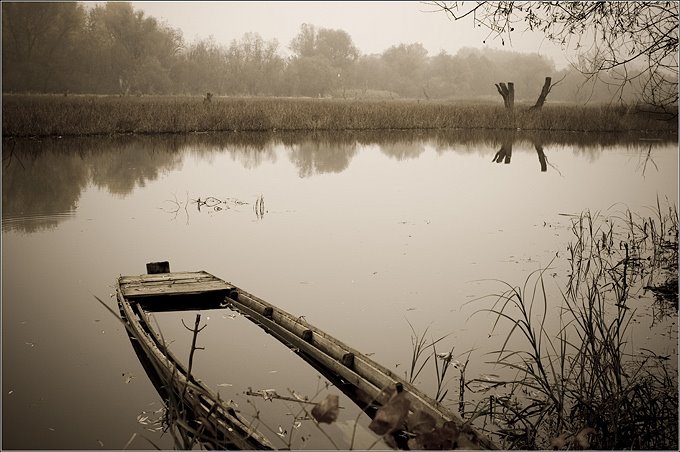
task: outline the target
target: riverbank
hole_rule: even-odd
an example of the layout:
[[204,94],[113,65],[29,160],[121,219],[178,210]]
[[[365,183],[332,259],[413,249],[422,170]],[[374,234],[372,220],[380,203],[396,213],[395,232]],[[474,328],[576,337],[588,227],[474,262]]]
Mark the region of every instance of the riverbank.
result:
[[528,112],[528,106],[517,105],[513,116],[499,104],[460,104],[438,101],[396,100],[382,101],[294,98],[212,98],[212,102],[205,102],[201,97],[179,96],[154,96],[132,97],[102,96],[3,95],[3,121],[2,128],[4,137],[93,135],[209,132],[226,131],[291,131],[358,130],[457,129],[496,129],[548,131],[607,132],[625,132],[634,131],[658,134],[677,134],[677,122],[660,120],[650,114],[619,106],[546,105],[541,112]]

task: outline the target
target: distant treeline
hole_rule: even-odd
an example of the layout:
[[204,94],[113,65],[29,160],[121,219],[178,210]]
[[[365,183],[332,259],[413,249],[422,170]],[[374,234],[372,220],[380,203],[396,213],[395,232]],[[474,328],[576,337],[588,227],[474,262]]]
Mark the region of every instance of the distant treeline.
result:
[[280,42],[264,40],[258,33],[249,33],[225,46],[210,39],[186,43],[181,32],[135,9],[129,3],[113,2],[91,6],[73,2],[37,3],[2,3],[2,58],[3,92],[115,94],[131,95],[152,94],[206,94],[248,96],[297,96],[358,98],[477,99],[499,100],[494,83],[514,81],[517,100],[535,101],[545,77],[551,76],[554,82],[563,79],[551,92],[549,101],[609,101],[617,95],[600,82],[595,88],[590,84],[584,85],[584,77],[573,69],[557,71],[552,60],[540,55],[495,50],[463,49],[453,56],[443,52],[431,56],[420,43],[394,45],[380,54],[362,55],[347,32],[303,24],[298,35],[287,45],[292,55],[284,58]]

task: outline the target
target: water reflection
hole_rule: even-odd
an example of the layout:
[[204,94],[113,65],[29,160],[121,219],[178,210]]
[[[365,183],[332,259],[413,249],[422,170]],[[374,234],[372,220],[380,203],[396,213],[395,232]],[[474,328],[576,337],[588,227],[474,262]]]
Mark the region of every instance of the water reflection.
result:
[[[674,138],[651,143],[624,136],[549,135],[540,143],[546,156],[547,173],[540,173],[531,135],[517,130],[511,165],[500,167],[490,161],[502,144],[503,133],[448,130],[435,132],[349,132],[337,134],[231,134],[26,141],[3,147],[3,365],[3,404],[12,415],[4,417],[5,447],[95,449],[99,439],[109,448],[123,447],[134,429],[149,434],[135,418],[141,410],[154,411],[146,403],[158,401],[146,378],[136,378],[128,385],[126,376],[145,374],[121,337],[93,304],[91,293],[106,297],[114,274],[135,273],[142,261],[171,259],[189,271],[204,268],[229,278],[316,324],[401,374],[408,364],[410,345],[406,318],[421,331],[429,324],[434,338],[450,333],[457,352],[476,349],[466,373],[470,379],[487,372],[484,353],[501,347],[498,336],[488,337],[491,325],[484,316],[469,317],[481,305],[464,303],[495,292],[497,286],[483,282],[490,277],[521,284],[528,273],[548,264],[559,249],[562,269],[570,229],[567,218],[558,214],[606,209],[616,203],[627,203],[635,212],[668,195],[677,204],[677,146]],[[249,386],[315,394],[316,372],[301,379],[291,353],[263,345],[261,331],[235,325],[240,320],[213,315],[203,343],[215,359],[197,361],[197,374],[245,407],[241,392]],[[648,295],[636,302],[635,348],[649,348],[664,356],[677,356],[677,325],[666,337],[649,334]],[[243,199],[249,205],[217,212],[190,202],[210,197]],[[184,206],[174,222],[158,208],[175,195],[177,201],[189,203],[190,227],[184,227]],[[40,233],[28,215],[41,216],[55,229]],[[433,365],[422,381],[424,391],[435,394]],[[306,171],[288,157],[305,155],[300,146],[307,143]],[[273,423],[288,418],[282,405],[269,414]],[[265,218],[258,222],[255,206],[263,193]],[[669,328],[674,320],[659,318],[654,329]],[[35,262],[58,262],[35,272]],[[567,273],[547,277],[560,285]],[[455,388],[445,403],[457,403]],[[180,323],[170,341],[184,333]],[[342,428],[351,437],[353,421]],[[332,151],[324,151],[325,143],[336,144]],[[565,175],[562,179],[553,169],[557,165]],[[184,357],[188,347],[177,347]],[[63,406],[73,407],[65,417]],[[270,411],[272,402],[261,402]]]
[[[492,159],[493,162],[498,163],[510,164],[512,155],[513,146],[517,139],[514,131],[503,136],[501,146]],[[544,151],[543,139],[541,136],[531,135],[529,138],[537,153],[541,173],[542,172],[547,172],[548,161]]]
[[492,162],[500,163],[502,162],[508,165],[511,161],[512,153],[512,148],[514,143],[515,137],[513,136],[505,136],[502,142],[501,147],[494,157]]
[[[550,166],[559,172],[549,161],[544,150],[570,145],[575,153],[586,153],[593,160],[607,145],[640,148],[640,140],[649,138],[624,134],[608,134],[604,135],[507,131],[444,130],[440,131],[364,131],[299,133],[243,133],[101,137],[34,140],[7,140],[3,142],[2,220],[3,230],[18,230],[32,232],[55,226],[76,211],[82,191],[91,184],[119,197],[126,197],[137,187],[141,187],[165,173],[180,168],[186,155],[196,156],[209,162],[219,153],[227,153],[245,168],[254,169],[267,162],[274,163],[284,154],[296,168],[301,179],[320,174],[340,173],[346,170],[360,147],[375,146],[385,155],[399,161],[418,158],[429,147],[440,153],[450,152],[465,153],[496,152],[491,161],[507,164],[511,163],[513,150],[528,144],[535,148],[541,173]],[[652,149],[677,141],[675,136],[644,142],[644,150],[641,154],[640,170],[643,176],[649,167],[657,165],[652,158]]]
[[355,155],[357,151],[357,145],[356,141],[350,141],[342,140],[334,141],[328,140],[324,137],[313,137],[296,144],[291,145],[289,152],[290,161],[294,163],[298,170],[300,177],[308,177],[315,174],[334,173],[338,173],[343,171],[348,167],[351,160]]
[[181,164],[180,143],[172,139],[158,139],[147,137],[119,137],[115,138],[97,138],[26,140],[8,141],[2,144],[4,149],[9,149],[7,157],[3,160],[2,195],[3,230],[14,229],[31,232],[53,227],[77,209],[81,193],[89,184],[106,190],[110,193],[122,197],[128,195],[134,189],[156,179],[165,171],[177,168]]

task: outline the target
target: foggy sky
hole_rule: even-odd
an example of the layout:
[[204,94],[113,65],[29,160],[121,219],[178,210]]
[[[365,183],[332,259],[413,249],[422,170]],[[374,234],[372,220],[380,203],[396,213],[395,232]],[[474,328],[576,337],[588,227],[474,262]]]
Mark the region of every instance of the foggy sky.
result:
[[506,42],[504,47],[500,41],[488,36],[488,31],[474,27],[471,20],[453,22],[444,12],[433,12],[435,8],[420,2],[249,2],[132,2],[134,8],[142,10],[147,14],[165,21],[172,27],[181,29],[186,41],[190,42],[211,36],[219,43],[228,44],[235,39],[239,39],[247,32],[258,32],[266,41],[275,38],[280,42],[280,52],[287,55],[289,42],[299,32],[301,24],[308,23],[320,28],[341,29],[349,33],[355,44],[363,54],[381,53],[392,45],[421,42],[432,57],[443,50],[452,55],[464,47],[486,47],[525,52],[535,52],[552,58],[559,70],[568,63],[559,47],[545,40],[541,33],[515,32],[512,36],[512,43]]

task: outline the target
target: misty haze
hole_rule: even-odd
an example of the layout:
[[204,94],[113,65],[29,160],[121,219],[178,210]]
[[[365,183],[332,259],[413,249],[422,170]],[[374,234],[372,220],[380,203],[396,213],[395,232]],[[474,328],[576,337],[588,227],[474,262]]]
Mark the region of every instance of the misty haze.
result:
[[678,2],[2,2],[2,448],[43,450],[262,449],[310,450],[395,449],[600,449],[678,450]]

